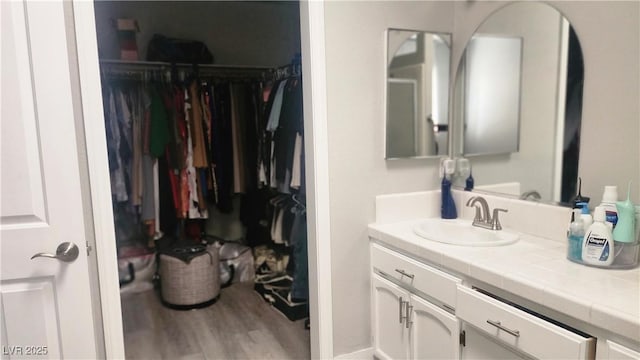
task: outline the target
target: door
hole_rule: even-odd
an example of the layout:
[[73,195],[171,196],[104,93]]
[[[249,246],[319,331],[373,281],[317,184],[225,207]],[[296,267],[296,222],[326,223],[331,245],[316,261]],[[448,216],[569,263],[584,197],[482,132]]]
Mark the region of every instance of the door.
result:
[[412,354],[413,359],[458,359],[460,352],[460,322],[455,316],[422,299],[412,294],[411,299],[412,310],[410,319],[411,323],[410,331]]
[[[0,239],[1,256],[0,279],[0,322],[2,337],[2,358],[38,355],[42,358],[96,358],[96,353],[85,236],[85,226],[81,195],[69,65],[67,36],[65,28],[65,14],[62,2],[1,1],[2,70],[1,149],[1,188]],[[30,258],[37,253],[54,253],[62,242],[74,243],[79,249],[77,258],[69,257],[65,261],[44,257]]]
[[372,278],[373,294],[374,345],[375,357],[383,359],[405,359],[409,358],[409,343],[408,332],[405,319],[407,302],[409,302],[409,293],[398,286],[374,274]]

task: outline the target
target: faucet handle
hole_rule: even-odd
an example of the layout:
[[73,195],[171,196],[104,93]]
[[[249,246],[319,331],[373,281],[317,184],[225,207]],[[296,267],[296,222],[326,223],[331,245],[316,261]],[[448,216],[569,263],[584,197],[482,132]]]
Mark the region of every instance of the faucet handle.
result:
[[492,216],[491,225],[492,223],[492,230],[500,230],[503,228],[502,227],[499,220],[499,212],[508,212],[508,210],[507,209],[499,208],[494,208]]

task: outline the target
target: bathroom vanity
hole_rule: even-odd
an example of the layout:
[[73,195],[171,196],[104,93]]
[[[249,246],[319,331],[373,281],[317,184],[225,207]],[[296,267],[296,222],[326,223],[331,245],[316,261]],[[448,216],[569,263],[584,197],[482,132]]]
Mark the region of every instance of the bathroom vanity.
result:
[[[426,238],[421,229],[426,221],[435,221],[439,214],[439,191],[418,193],[380,196],[376,199],[376,223],[369,225],[371,260],[373,345],[374,357],[384,359],[503,359],[526,358],[557,359],[640,359],[640,269],[615,270],[591,268],[566,261],[566,245],[564,239],[570,209],[485,195],[490,206],[508,209],[509,213],[501,214],[504,229],[519,234],[516,242],[492,246],[450,244]],[[472,193],[455,191],[454,196],[460,217],[459,222],[472,221],[475,209],[463,207]],[[477,228],[473,231],[493,231]]]

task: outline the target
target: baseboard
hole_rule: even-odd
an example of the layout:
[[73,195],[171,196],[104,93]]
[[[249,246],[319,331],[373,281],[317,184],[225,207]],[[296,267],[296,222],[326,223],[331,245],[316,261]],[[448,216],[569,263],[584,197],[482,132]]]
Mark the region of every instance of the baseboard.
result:
[[334,359],[343,360],[367,359],[373,359],[373,356],[374,352],[373,348],[366,348],[351,353],[339,355],[334,357]]

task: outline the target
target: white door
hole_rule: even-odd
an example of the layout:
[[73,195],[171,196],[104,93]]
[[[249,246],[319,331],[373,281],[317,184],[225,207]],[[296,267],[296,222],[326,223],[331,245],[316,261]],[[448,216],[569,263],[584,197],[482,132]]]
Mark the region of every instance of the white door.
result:
[[409,358],[409,341],[408,332],[405,319],[406,313],[406,305],[409,301],[409,293],[398,286],[374,274],[372,280],[373,292],[374,344],[375,357],[383,359],[405,359]]
[[412,308],[410,321],[412,322],[410,329],[411,336],[412,357],[415,359],[459,359],[460,349],[460,322],[455,316],[412,294],[411,299],[411,304]]
[[[2,358],[21,357],[27,355],[40,355],[39,358],[95,358],[96,354],[85,237],[85,226],[82,209],[75,129],[64,9],[62,2],[30,1],[1,1],[2,70],[1,141],[1,186],[0,237],[1,260],[0,275],[0,331],[2,335]],[[78,246],[79,255],[74,261],[68,262],[46,257],[30,258],[37,253],[55,253],[58,245],[67,241]]]

